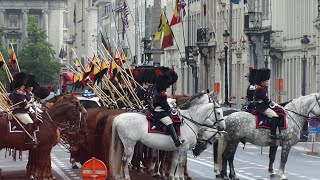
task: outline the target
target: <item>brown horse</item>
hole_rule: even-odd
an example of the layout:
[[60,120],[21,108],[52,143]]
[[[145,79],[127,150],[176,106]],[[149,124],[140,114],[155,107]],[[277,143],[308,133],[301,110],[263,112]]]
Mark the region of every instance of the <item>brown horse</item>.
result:
[[9,133],[9,126],[7,114],[5,112],[0,118],[0,149],[6,148],[13,148],[24,151],[29,149],[29,154],[27,168],[27,174],[30,179],[36,178],[37,179],[53,179],[51,168],[51,156],[50,156],[52,148],[59,142],[60,138],[60,133],[59,129],[67,129],[72,132],[77,125],[77,124],[81,123],[81,113],[83,110],[83,108],[78,100],[69,96],[66,99],[64,96],[64,102],[61,101],[59,104],[54,106],[50,109],[42,113],[42,119],[43,123],[38,123],[39,130],[36,134],[37,136],[38,144],[37,148],[33,148],[25,144],[25,132],[21,132]]
[[111,133],[111,127],[109,123],[110,119],[114,116],[125,112],[124,110],[118,109],[109,109],[106,107],[99,107],[95,108],[91,108],[87,110],[86,125],[86,134],[78,133],[73,135],[73,139],[74,141],[78,140],[78,149],[71,149],[71,157],[72,161],[77,161],[83,164],[92,157],[95,157],[103,161],[107,165],[109,164],[108,161],[109,142],[108,138],[110,137],[109,133]]

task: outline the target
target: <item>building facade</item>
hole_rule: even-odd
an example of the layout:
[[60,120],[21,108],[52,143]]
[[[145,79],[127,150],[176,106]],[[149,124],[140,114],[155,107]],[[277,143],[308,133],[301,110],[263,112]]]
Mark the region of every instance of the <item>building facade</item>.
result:
[[0,27],[5,27],[5,35],[2,40],[7,49],[12,42],[17,55],[22,48],[25,41],[28,36],[27,28],[28,22],[28,17],[33,16],[40,27],[41,27],[47,32],[48,40],[53,46],[54,51],[56,52],[55,57],[58,58],[60,50],[63,46],[63,38],[66,31],[66,22],[65,16],[67,8],[66,4],[66,0],[41,0],[43,1],[35,0],[17,0],[13,1],[7,0],[0,0]]

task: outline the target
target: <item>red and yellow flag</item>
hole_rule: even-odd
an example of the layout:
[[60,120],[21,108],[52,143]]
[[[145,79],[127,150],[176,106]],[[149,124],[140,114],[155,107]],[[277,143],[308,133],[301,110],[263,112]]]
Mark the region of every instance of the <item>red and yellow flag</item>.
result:
[[168,23],[169,22],[167,22],[164,27],[164,36],[163,38],[162,45],[161,49],[163,50],[163,49],[174,45],[173,40],[173,34],[171,28]]
[[0,52],[0,69],[4,64],[4,60],[2,54]]

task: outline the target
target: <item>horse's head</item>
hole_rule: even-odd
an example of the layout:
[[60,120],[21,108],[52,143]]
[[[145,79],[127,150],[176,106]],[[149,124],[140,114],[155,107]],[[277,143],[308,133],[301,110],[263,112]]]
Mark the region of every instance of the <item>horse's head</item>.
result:
[[80,103],[79,99],[72,94],[66,94],[58,98],[56,102],[53,105],[53,107],[66,102],[69,102],[74,104],[77,105],[78,111],[82,112],[81,113],[82,118],[85,118],[87,116],[87,112],[83,105]]
[[318,92],[317,94],[313,94],[310,96],[314,96],[310,98],[313,100],[313,103],[309,106],[310,108],[308,111],[309,116],[313,116],[317,118],[318,119],[320,119],[320,95]]
[[[204,126],[215,128],[218,127],[218,130],[223,130],[225,129],[225,125],[223,115],[223,111],[221,107],[217,101],[208,94],[206,93],[200,93],[191,97],[187,103],[183,106],[180,106],[180,109],[189,109],[189,113],[192,114],[196,114],[197,117],[203,119],[197,119],[200,120],[198,123]],[[191,118],[195,116],[191,115]],[[194,112],[190,113],[190,111]]]
[[197,142],[196,146],[192,149],[193,153],[195,157],[199,156],[208,146],[208,145],[212,145],[219,137],[220,136],[220,132],[216,129],[210,128],[204,127],[206,128],[201,128],[198,133]]

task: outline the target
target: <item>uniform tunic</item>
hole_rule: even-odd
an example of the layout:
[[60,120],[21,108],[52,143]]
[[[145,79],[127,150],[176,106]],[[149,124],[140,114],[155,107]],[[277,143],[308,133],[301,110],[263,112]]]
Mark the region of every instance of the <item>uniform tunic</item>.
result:
[[170,116],[170,112],[171,108],[168,103],[167,100],[167,95],[165,91],[159,92],[155,90],[154,92],[153,103],[154,110],[153,114],[155,119],[161,119],[167,116]]
[[10,94],[9,97],[13,104],[13,105],[19,103],[13,110],[13,114],[22,113],[28,113],[28,108],[26,107],[27,105],[26,92],[22,90],[18,89],[15,89],[17,90],[13,90]]
[[254,104],[255,107],[257,112],[262,113],[269,108],[270,101],[268,97],[267,89],[265,87],[259,86],[258,86],[255,91],[254,98],[254,99],[256,102]]

